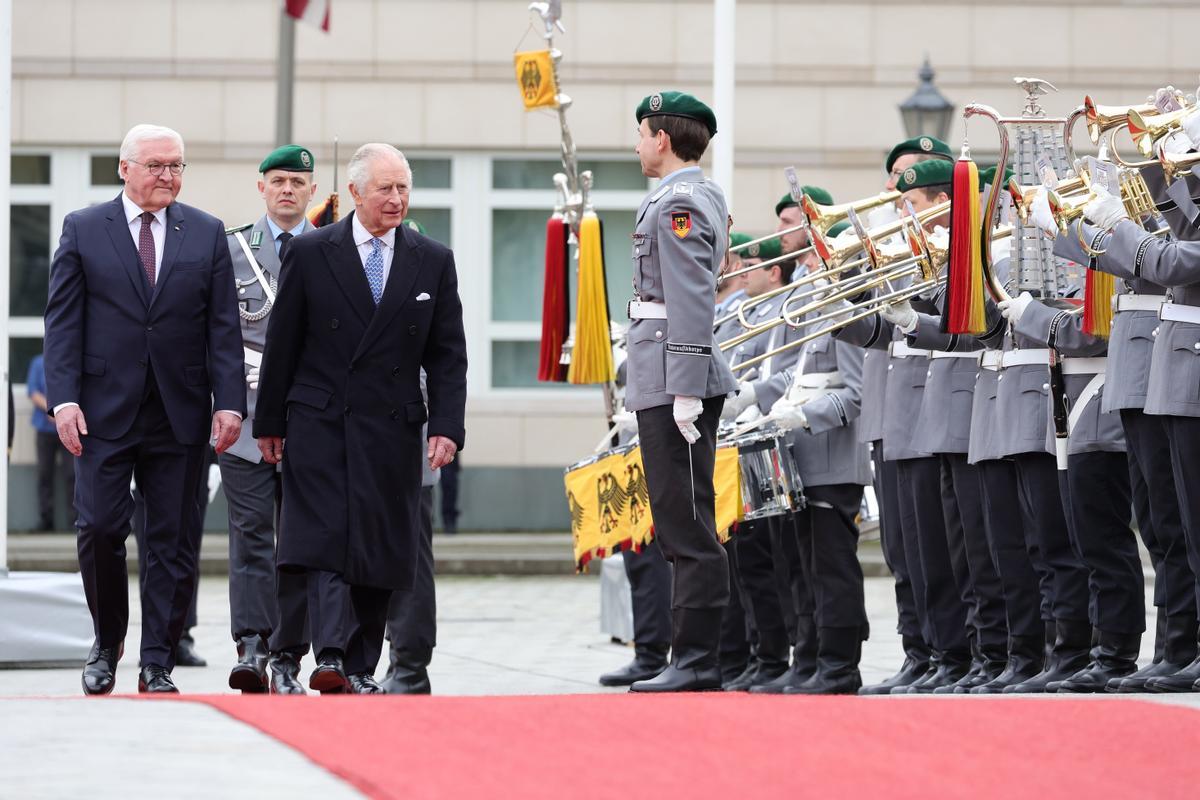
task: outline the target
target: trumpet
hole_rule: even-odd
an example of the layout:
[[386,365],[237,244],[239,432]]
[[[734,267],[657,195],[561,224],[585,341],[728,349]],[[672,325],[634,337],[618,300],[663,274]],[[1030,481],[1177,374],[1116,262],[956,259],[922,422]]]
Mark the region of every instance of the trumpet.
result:
[[1086,119],[1089,136],[1094,145],[1099,145],[1102,137],[1105,133],[1121,127],[1127,125],[1131,112],[1136,111],[1140,113],[1153,113],[1157,108],[1151,104],[1144,104],[1135,106],[1109,105],[1097,105],[1090,96],[1085,96],[1084,103],[1084,115]]
[[1127,127],[1140,153],[1146,157],[1153,157],[1155,144],[1164,137],[1180,129],[1184,119],[1197,111],[1194,107],[1187,107],[1174,111],[1156,114],[1149,112],[1144,114],[1136,109],[1130,111]]
[[[1074,194],[1067,194],[1073,190],[1047,190],[1047,198],[1051,211],[1061,231],[1065,232],[1072,221],[1082,217],[1085,206],[1099,195],[1089,184],[1085,192],[1074,190]],[[1157,213],[1157,208],[1149,189],[1138,172],[1123,172],[1120,178],[1120,197],[1131,219],[1138,219],[1144,216]]]
[[1200,165],[1200,152],[1189,153],[1176,155],[1168,153],[1165,149],[1160,149],[1158,160],[1162,167],[1164,176],[1168,184],[1180,177],[1182,173]]

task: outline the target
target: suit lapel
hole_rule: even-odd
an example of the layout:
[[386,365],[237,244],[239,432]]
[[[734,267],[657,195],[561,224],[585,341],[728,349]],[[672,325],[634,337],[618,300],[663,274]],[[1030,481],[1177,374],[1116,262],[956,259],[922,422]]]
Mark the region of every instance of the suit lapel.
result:
[[179,204],[173,203],[166,208],[166,222],[164,234],[164,251],[153,293],[150,303],[151,307],[163,291],[164,286],[180,253],[183,240],[187,232],[183,213]]
[[109,215],[108,234],[121,263],[138,296],[145,306],[149,301],[149,286],[136,249],[133,244],[125,214],[122,200],[119,195],[111,206]]
[[369,325],[376,310],[360,257],[354,242],[351,214],[338,223],[341,227],[338,235],[321,243],[326,249],[327,263],[335,280],[365,327]]
[[387,281],[379,304],[372,320],[359,345],[357,354],[364,352],[384,330],[409,297],[413,285],[418,277],[421,261],[419,254],[420,246],[402,224],[395,229],[395,249]]

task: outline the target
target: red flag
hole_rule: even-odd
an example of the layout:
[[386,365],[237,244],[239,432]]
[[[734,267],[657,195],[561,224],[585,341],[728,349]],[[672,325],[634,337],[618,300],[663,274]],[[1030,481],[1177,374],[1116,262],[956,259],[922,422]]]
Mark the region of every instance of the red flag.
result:
[[330,7],[332,0],[284,0],[285,13],[294,18],[317,26],[327,33],[330,28]]

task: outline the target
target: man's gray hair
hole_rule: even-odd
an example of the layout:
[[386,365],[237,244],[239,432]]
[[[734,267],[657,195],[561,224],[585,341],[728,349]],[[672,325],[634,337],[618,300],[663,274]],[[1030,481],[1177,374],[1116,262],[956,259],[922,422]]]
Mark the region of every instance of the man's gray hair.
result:
[[139,124],[132,127],[125,136],[120,148],[119,157],[122,161],[136,160],[139,154],[141,144],[148,141],[173,140],[179,147],[182,158],[184,151],[184,143],[180,133],[168,127],[150,124]]
[[347,170],[348,180],[360,193],[365,190],[370,177],[369,166],[370,162],[382,156],[392,156],[397,158],[402,162],[411,182],[412,170],[404,154],[394,146],[386,143],[367,143],[358,148],[350,159]]

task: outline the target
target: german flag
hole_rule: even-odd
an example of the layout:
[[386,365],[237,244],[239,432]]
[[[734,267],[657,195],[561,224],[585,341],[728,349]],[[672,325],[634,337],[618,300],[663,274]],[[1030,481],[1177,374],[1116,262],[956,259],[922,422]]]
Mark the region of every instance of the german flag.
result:
[[339,217],[338,210],[338,195],[335,191],[322,203],[309,211],[307,216],[310,223],[315,227],[322,227],[337,222]]

